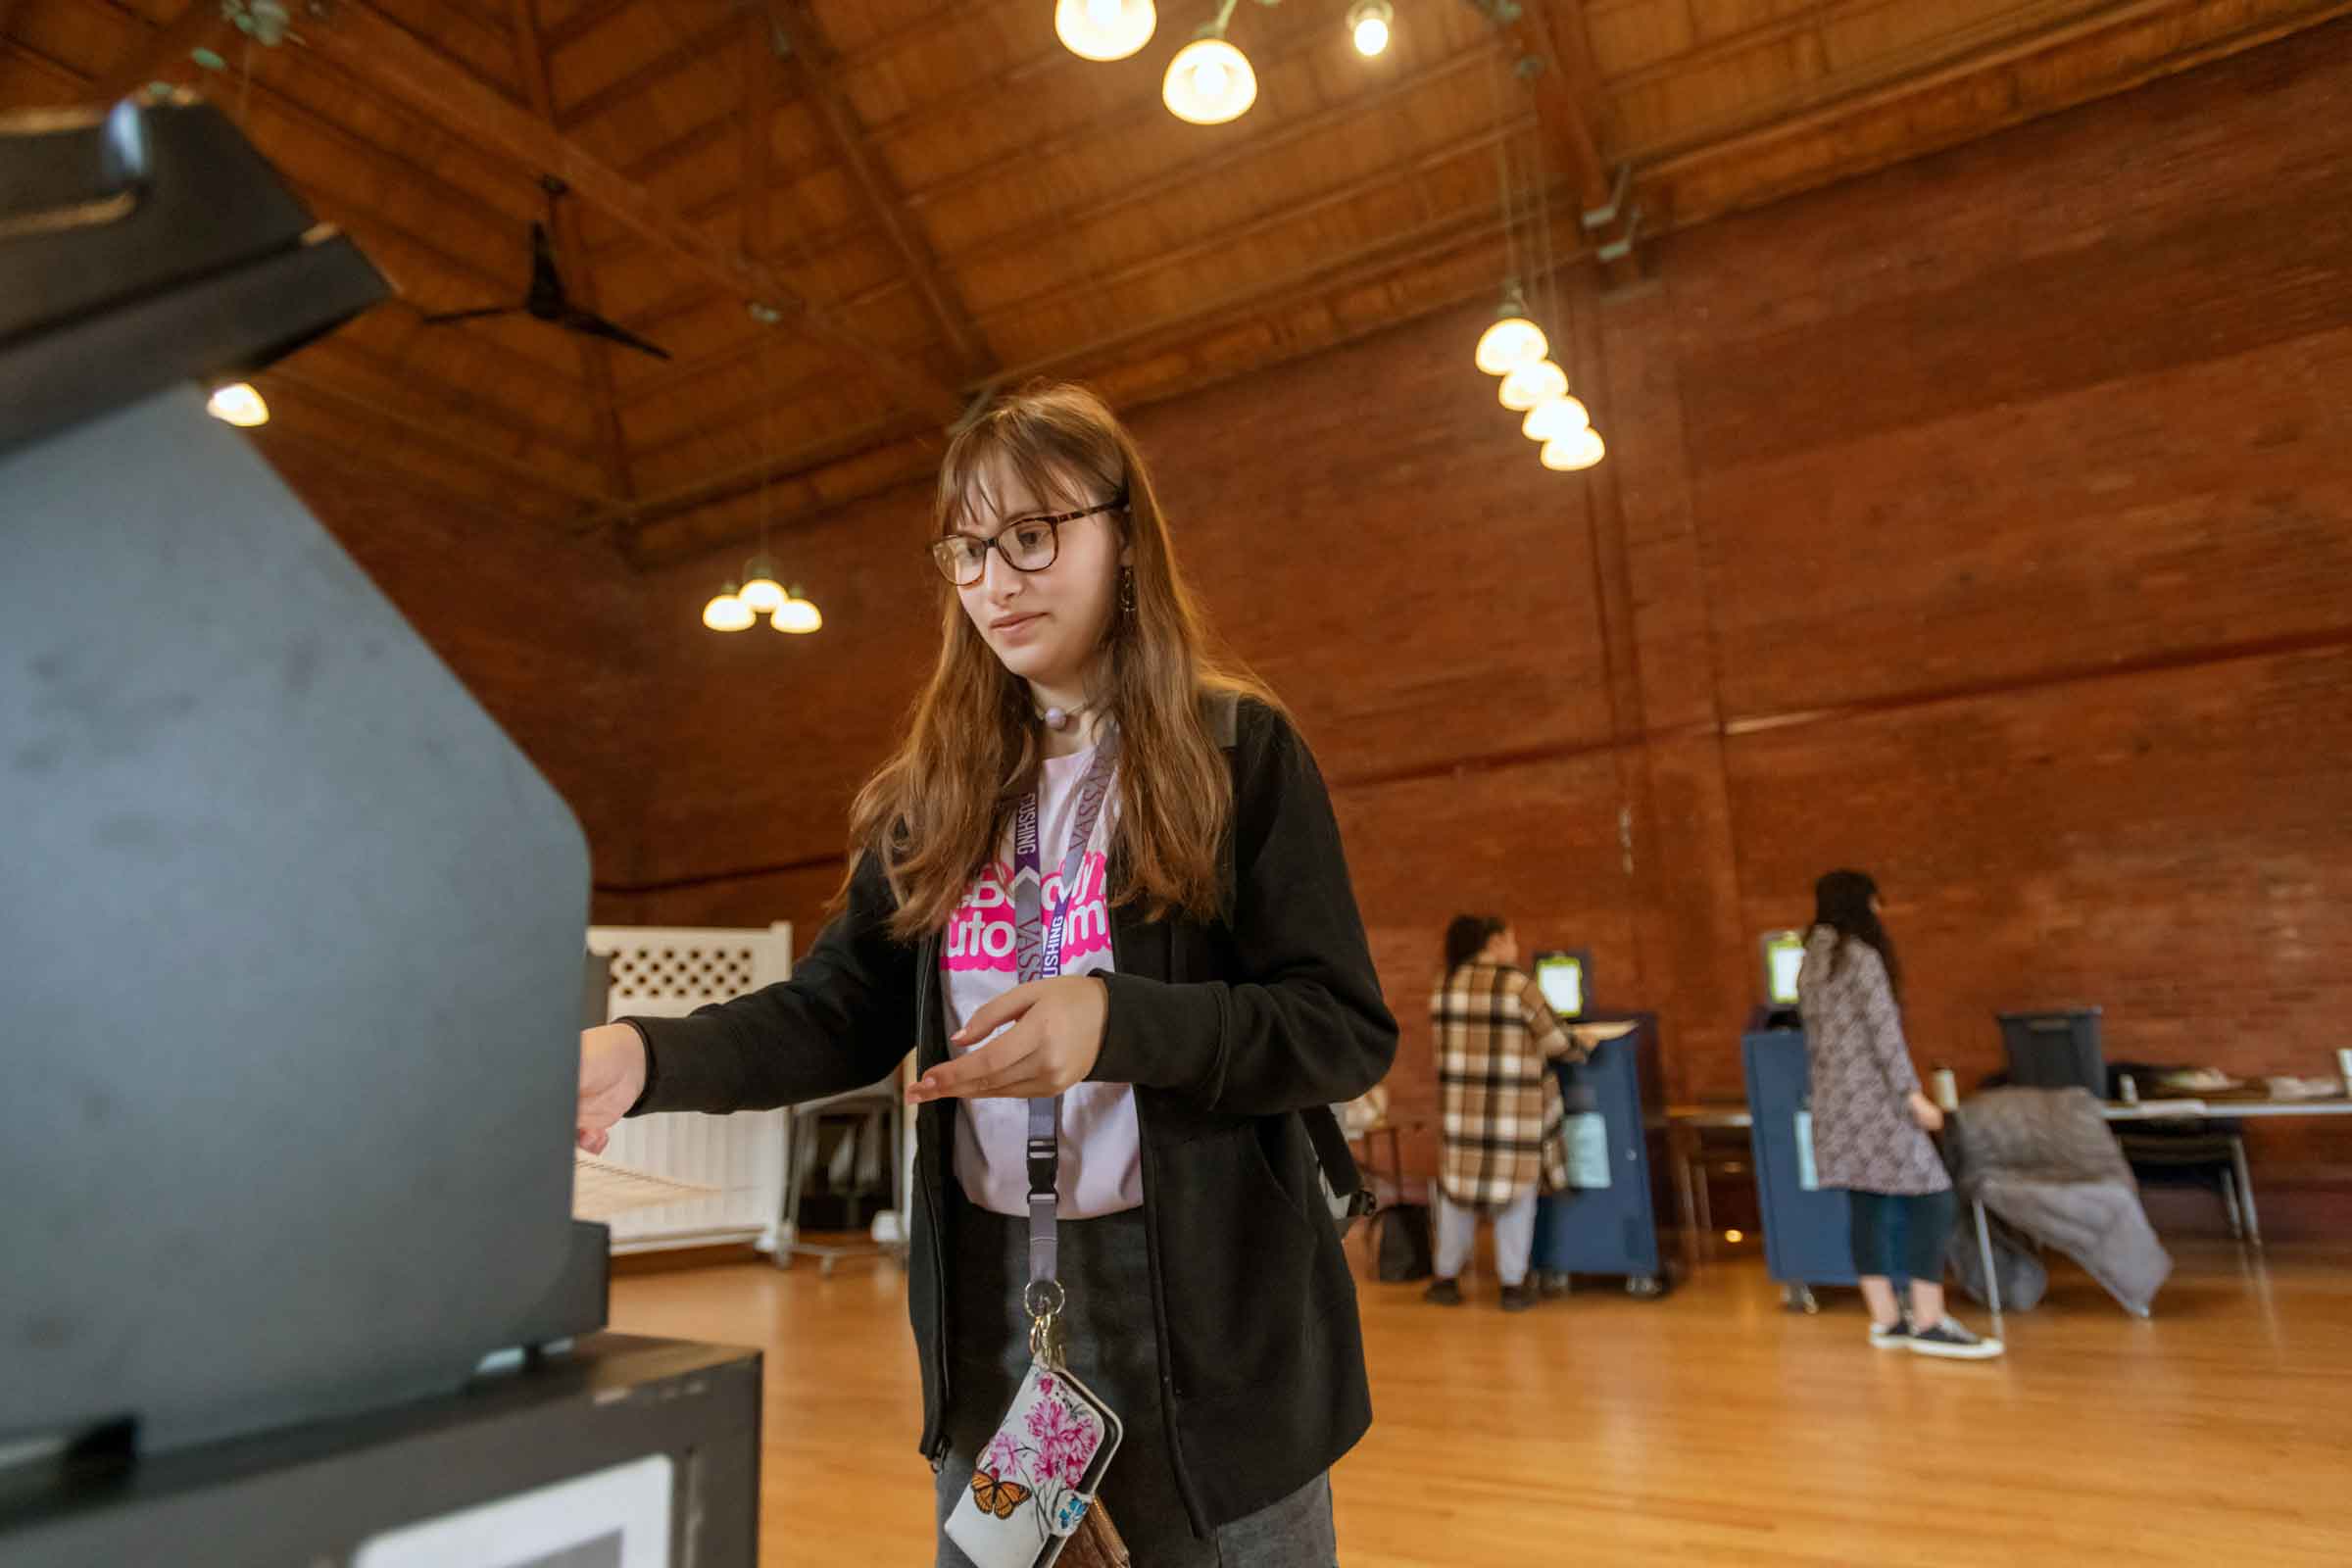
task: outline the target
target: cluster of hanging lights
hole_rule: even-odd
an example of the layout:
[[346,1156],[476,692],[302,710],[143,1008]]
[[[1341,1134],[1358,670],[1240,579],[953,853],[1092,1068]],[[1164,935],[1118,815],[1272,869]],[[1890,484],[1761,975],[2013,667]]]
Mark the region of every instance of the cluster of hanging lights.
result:
[[[1255,72],[1246,54],[1226,36],[1238,0],[1220,0],[1215,14],[1173,57],[1162,79],[1162,102],[1175,117],[1195,124],[1220,124],[1239,119],[1253,105],[1258,91]],[[1105,62],[1130,58],[1150,42],[1157,24],[1153,0],[1056,0],[1055,31],[1063,45],[1085,60]],[[1394,13],[1390,0],[1356,0],[1348,13],[1348,35],[1359,53],[1369,58],[1385,51],[1393,34]],[[1281,0],[1257,0],[1270,8]]]
[[740,586],[731,582],[705,606],[702,622],[711,630],[732,632],[748,629],[764,615],[778,632],[805,636],[820,629],[824,621],[817,606],[806,598],[797,584],[788,591],[775,580],[773,565],[762,556],[746,563]]
[[[1540,138],[1529,177],[1533,197],[1517,198],[1509,163],[1509,124],[1500,70],[1500,36],[1498,32],[1495,82],[1497,156],[1507,269],[1498,315],[1478,339],[1473,359],[1480,371],[1500,378],[1497,397],[1503,409],[1522,416],[1522,433],[1539,445],[1541,464],[1554,471],[1579,471],[1600,463],[1606,450],[1584,403],[1571,392],[1568,375],[1554,358],[1544,331],[1531,317],[1520,279],[1531,271],[1541,289],[1550,292],[1555,308],[1547,314],[1558,320],[1556,270],[1551,257],[1548,186],[1542,164]],[[1519,235],[1523,215],[1531,231],[1523,240]]]
[[1507,294],[1497,318],[1481,336],[1474,355],[1479,370],[1501,378],[1497,398],[1504,409],[1523,415],[1522,433],[1540,445],[1542,465],[1556,471],[1573,471],[1593,466],[1605,454],[1605,447],[1583,402],[1571,393],[1565,372],[1551,357],[1548,341],[1515,294]]
[[[793,635],[813,634],[824,625],[821,612],[797,583],[788,590],[780,583],[766,548],[771,514],[774,461],[772,427],[774,380],[768,367],[763,336],[757,362],[760,382],[770,390],[770,404],[761,417],[761,452],[760,553],[745,564],[739,581],[729,581],[703,609],[702,623],[710,629],[726,633],[747,630],[763,616],[777,632]],[[763,334],[772,330],[782,318],[779,310],[763,303],[754,303],[749,313]]]

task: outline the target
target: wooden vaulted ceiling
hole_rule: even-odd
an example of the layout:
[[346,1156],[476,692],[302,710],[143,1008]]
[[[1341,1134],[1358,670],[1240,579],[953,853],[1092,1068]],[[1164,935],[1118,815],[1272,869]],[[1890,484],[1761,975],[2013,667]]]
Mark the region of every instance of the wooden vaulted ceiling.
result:
[[[1084,376],[1129,405],[1170,395],[1494,289],[1506,264],[1497,194],[1498,145],[1543,194],[1558,256],[1604,250],[1615,281],[1638,279],[1643,242],[1670,230],[2094,97],[2352,11],[2348,0],[1399,0],[1389,53],[1362,60],[1345,36],[1346,0],[1240,7],[1231,31],[1261,78],[1258,105],[1234,125],[1192,127],[1160,108],[1158,76],[1213,0],[1161,0],[1158,36],[1138,58],[1105,66],[1076,60],[1055,39],[1049,0],[293,0],[294,37],[273,49],[247,43],[211,0],[0,0],[0,109],[104,99],[157,80],[195,86],[239,121],[320,216],[345,227],[392,278],[400,296],[264,378],[276,416],[259,440],[320,447],[395,481],[564,533],[609,532],[643,563],[679,559],[928,471],[947,424],[983,390],[1047,373]],[[547,172],[574,188],[554,210],[555,251],[576,300],[668,349],[668,364],[521,318],[428,328],[422,316],[519,300]]]

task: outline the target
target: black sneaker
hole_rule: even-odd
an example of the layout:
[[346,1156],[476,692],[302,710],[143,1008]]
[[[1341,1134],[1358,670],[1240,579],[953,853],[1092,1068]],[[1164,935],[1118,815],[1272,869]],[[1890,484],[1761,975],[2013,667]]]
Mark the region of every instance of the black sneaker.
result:
[[1456,1280],[1448,1278],[1438,1278],[1424,1292],[1425,1302],[1444,1306],[1458,1306],[1463,1304],[1464,1299]]
[[1506,1286],[1502,1288],[1500,1298],[1501,1309],[1507,1312],[1519,1312],[1529,1310],[1539,1303],[1536,1287],[1523,1283],[1517,1286]]
[[1913,1330],[1907,1339],[1907,1348],[1915,1353],[1941,1358],[1971,1360],[1983,1360],[2002,1356],[2005,1348],[1999,1340],[1981,1339],[1947,1315],[1930,1328]]
[[1873,1348],[1900,1349],[1906,1348],[1911,1336],[1907,1317],[1898,1317],[1896,1321],[1888,1325],[1872,1324],[1869,1333],[1869,1343]]

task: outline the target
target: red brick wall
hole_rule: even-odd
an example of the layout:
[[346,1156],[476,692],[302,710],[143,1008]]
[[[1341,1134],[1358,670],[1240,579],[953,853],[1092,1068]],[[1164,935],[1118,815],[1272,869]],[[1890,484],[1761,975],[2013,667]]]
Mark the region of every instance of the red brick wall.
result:
[[[1671,1093],[1737,1092],[1739,1028],[1756,994],[1754,935],[1804,918],[1818,872],[1856,863],[1881,875],[1910,968],[1918,1053],[1975,1073],[1997,1064],[1994,1008],[2083,1001],[2105,1004],[2110,1054],[2205,1060],[2242,1071],[2324,1071],[2352,1004],[2352,23],[1650,247],[1652,282],[1601,300],[1579,278],[1566,361],[1612,447],[1586,478],[1546,474],[1469,362],[1484,301],[1135,416],[1193,565],[1228,637],[1294,704],[1333,784],[1376,955],[1407,1035],[1396,1095],[1408,1113],[1433,1102],[1422,1009],[1443,921],[1462,907],[1506,913],[1528,942],[1591,948],[1601,1001],[1660,1011]],[[571,730],[505,672],[495,707],[592,795],[592,832],[626,842],[614,803],[640,802],[633,872],[604,877],[608,919],[813,924],[838,875],[847,799],[889,743],[936,639],[919,489],[860,503],[777,544],[829,616],[819,638],[704,632],[698,607],[736,563],[713,558],[643,583],[642,711],[624,736]],[[2352,1179],[2341,1137],[2264,1135],[2286,1179]]]

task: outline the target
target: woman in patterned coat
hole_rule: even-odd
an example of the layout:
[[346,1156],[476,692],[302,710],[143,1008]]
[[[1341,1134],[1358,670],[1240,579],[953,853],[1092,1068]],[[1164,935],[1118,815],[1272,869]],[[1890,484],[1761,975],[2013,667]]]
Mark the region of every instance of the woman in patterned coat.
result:
[[1537,1288],[1527,1283],[1539,1194],[1566,1189],[1567,1157],[1562,1098],[1550,1061],[1582,1055],[1534,980],[1516,966],[1520,950],[1506,922],[1492,916],[1461,915],[1449,924],[1446,939],[1446,969],[1431,1001],[1440,1087],[1442,1162],[1437,1196],[1436,1278],[1425,1297],[1440,1305],[1461,1305],[1458,1274],[1470,1257],[1480,1213],[1493,1216],[1502,1307],[1523,1311],[1537,1302]]
[[[1810,1066],[1812,1142],[1818,1183],[1849,1192],[1853,1259],[1873,1319],[1871,1345],[1947,1358],[1979,1359],[2001,1354],[2000,1342],[1981,1340],[1944,1313],[1943,1253],[1957,1214],[1952,1185],[1929,1133],[1941,1128],[1942,1112],[1923,1092],[1903,1035],[1900,1007],[1901,967],[1880,918],[1882,907],[1874,881],[1861,872],[1836,870],[1816,884],[1817,910],[1798,983]],[[1907,1318],[1894,1291],[1896,1278],[1910,1282]]]

